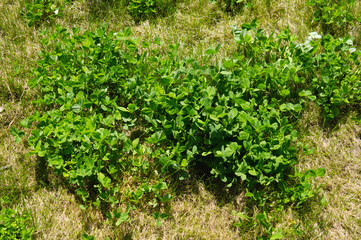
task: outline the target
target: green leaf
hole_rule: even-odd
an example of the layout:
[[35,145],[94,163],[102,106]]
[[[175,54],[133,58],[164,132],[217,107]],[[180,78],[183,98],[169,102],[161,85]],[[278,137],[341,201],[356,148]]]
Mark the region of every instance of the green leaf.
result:
[[89,48],[92,44],[92,39],[88,37],[89,38],[85,38],[87,39],[83,42],[83,46],[87,48]]
[[276,231],[278,232],[273,233],[270,239],[271,240],[276,240],[284,238],[283,237],[283,235],[281,231]]
[[123,107],[118,107],[118,109],[122,112],[129,112],[129,110]]
[[212,55],[218,52],[214,49],[212,48],[210,48],[206,50],[205,53],[205,54],[210,55]]
[[163,131],[159,131],[155,133],[149,138],[146,138],[146,141],[149,143],[155,144],[165,139],[166,137],[166,136]]
[[316,96],[312,95],[307,97],[309,98],[308,99],[312,100],[310,101],[314,101],[318,98]]
[[234,151],[231,149],[227,147],[226,146],[225,150],[223,145],[221,151],[216,151],[215,157],[221,157],[225,159],[226,159],[234,154]]
[[79,104],[74,104],[72,107],[72,109],[74,112],[79,113],[81,110],[81,105]]
[[52,166],[53,166],[57,169],[61,169],[62,168],[64,164],[64,160],[63,160],[62,156],[57,155],[55,156],[54,157],[49,159],[48,162],[49,160],[49,165]]
[[313,93],[309,90],[301,90],[303,91],[299,92],[299,96],[303,97],[304,96],[311,96],[312,94]]
[[32,125],[33,121],[28,118],[24,119],[23,122],[22,120],[20,124],[24,127],[26,128],[30,128]]
[[249,136],[249,134],[248,133],[244,131],[240,131],[239,134],[238,139],[241,140],[247,140]]
[[232,75],[232,72],[226,71],[221,71],[220,74],[225,75]]
[[20,132],[17,128],[11,127],[10,130],[11,135],[13,136],[16,143],[20,143],[22,138],[25,136],[25,133],[21,131]]
[[124,212],[123,214],[122,212],[119,218],[116,223],[116,226],[119,226],[122,222],[129,221],[129,217],[128,212]]
[[257,171],[254,169],[250,169],[248,172],[249,174],[253,176],[257,176]]
[[135,138],[137,139],[133,140],[132,145],[133,149],[136,149],[138,145],[139,141],[139,138]]
[[111,179],[107,177],[102,173],[100,173],[102,172],[98,173],[98,180],[104,187],[108,188],[112,187],[110,186],[111,180]]
[[206,98],[203,98],[200,100],[203,104],[205,108],[205,109],[209,109],[212,105],[212,100],[208,97],[204,97]]
[[137,109],[138,111],[138,107],[134,104],[129,104],[128,107],[129,112],[132,113],[136,111]]
[[281,96],[283,96],[284,97],[289,95],[290,94],[290,90],[288,89],[283,89],[281,92]]
[[167,194],[161,198],[161,200],[163,203],[166,202],[170,201],[173,197],[169,194]]
[[240,171],[242,170],[238,169],[235,171],[235,175],[239,177],[241,177],[242,181],[246,180],[247,179],[247,175]]
[[93,240],[96,238],[93,236],[91,236],[87,234],[82,234],[82,240]]
[[237,117],[238,113],[238,110],[235,108],[231,109],[231,110],[228,114],[229,118],[233,119]]
[[228,60],[223,62],[223,67],[227,69],[229,69],[233,67],[235,65],[232,60]]
[[317,171],[316,175],[319,177],[323,177],[325,174],[325,168],[318,168]]

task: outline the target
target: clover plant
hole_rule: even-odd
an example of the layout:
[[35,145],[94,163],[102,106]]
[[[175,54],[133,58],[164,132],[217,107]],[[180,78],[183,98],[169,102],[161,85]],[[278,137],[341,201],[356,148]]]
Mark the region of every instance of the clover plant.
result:
[[355,6],[356,2],[355,0],[311,0],[307,3],[314,8],[314,16],[313,21],[320,23],[322,28],[329,33],[333,33],[334,34],[339,32],[344,33],[346,29],[356,21],[357,17],[352,15],[351,10]]
[[28,23],[28,26],[38,25],[40,23],[48,19],[52,19],[57,16],[61,16],[63,6],[53,0],[29,0],[25,2],[25,7],[26,11],[23,14]]
[[9,202],[9,199],[5,197],[5,198],[1,199],[0,214],[0,239],[24,239],[22,240],[32,239],[34,231],[34,227],[29,227],[31,218],[30,214],[27,212],[20,213],[18,208],[13,209],[6,206]]
[[[301,173],[296,167],[300,151],[311,152],[298,138],[296,124],[302,113],[307,102],[314,101],[322,108],[325,120],[335,118],[342,109],[360,102],[360,75],[358,57],[361,53],[354,48],[350,39],[336,39],[328,35],[324,36],[313,33],[302,44],[286,29],[277,34],[266,35],[256,20],[232,30],[238,48],[234,55],[215,64],[201,63],[193,59],[179,57],[177,53],[179,44],[170,45],[166,55],[157,46],[159,39],[152,42],[143,42],[131,36],[131,30],[127,29],[117,32],[108,31],[105,26],[93,32],[80,33],[80,29],[73,29],[72,33],[59,26],[56,33],[43,40],[44,48],[28,86],[39,90],[39,97],[34,103],[37,109],[32,116],[22,121],[22,125],[33,129],[28,141],[33,149],[31,153],[45,159],[49,166],[75,186],[78,194],[85,204],[91,204],[97,207],[107,204],[117,210],[106,213],[109,220],[117,225],[124,221],[128,221],[131,211],[146,201],[158,223],[168,215],[161,210],[173,197],[167,191],[169,175],[177,176],[179,180],[189,177],[192,168],[202,166],[227,187],[242,184],[247,190],[246,197],[262,206],[274,200],[280,204],[294,204],[298,206],[313,196],[312,178],[324,175],[324,169],[310,170]],[[24,133],[12,128],[12,133],[18,142]],[[205,51],[209,55],[216,54],[220,47]],[[120,202],[129,205],[127,209],[117,209]]]

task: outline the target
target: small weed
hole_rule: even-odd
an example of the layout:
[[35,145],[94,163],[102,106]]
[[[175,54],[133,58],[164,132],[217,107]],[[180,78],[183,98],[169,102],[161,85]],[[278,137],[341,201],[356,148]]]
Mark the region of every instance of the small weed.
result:
[[160,16],[164,16],[174,12],[176,7],[177,1],[167,0],[132,0],[128,2],[128,9],[130,13],[130,15],[134,18],[136,22],[138,22],[145,19],[149,19],[153,17]]
[[22,14],[24,14],[25,18],[28,22],[28,26],[38,25],[42,22],[53,19],[57,16],[61,16],[62,14],[62,10],[63,6],[59,3],[53,0],[29,0],[25,2],[25,7],[26,11]]
[[10,202],[6,197],[1,199],[0,222],[0,239],[31,239],[34,232],[34,228],[30,227],[31,216],[29,213],[25,212],[20,213],[18,208],[12,209],[13,208],[3,207]]

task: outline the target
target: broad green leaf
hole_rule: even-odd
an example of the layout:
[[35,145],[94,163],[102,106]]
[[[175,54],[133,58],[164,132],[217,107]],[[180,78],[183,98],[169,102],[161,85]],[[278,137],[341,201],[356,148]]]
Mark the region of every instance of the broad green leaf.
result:
[[276,231],[278,232],[273,233],[270,239],[271,240],[276,240],[284,238],[283,237],[283,235],[281,231]]
[[87,39],[83,42],[83,46],[87,48],[89,48],[92,44],[92,39],[88,37],[89,38],[85,38]]
[[288,89],[283,89],[281,92],[281,96],[283,96],[284,97],[289,95],[290,94],[290,90]]
[[119,226],[122,222],[129,221],[129,216],[127,212],[124,212],[123,214],[122,212],[119,218],[116,223],[116,226]]
[[325,174],[325,168],[318,168],[317,171],[316,175],[319,177],[323,177]]
[[79,104],[74,104],[72,107],[72,109],[74,112],[79,113],[81,110],[81,105]]
[[232,72],[226,71],[221,71],[220,74],[225,75],[232,75]]
[[239,134],[238,139],[241,140],[247,140],[249,136],[249,134],[248,133],[244,131],[240,131]]
[[238,110],[235,108],[231,109],[231,110],[228,114],[228,116],[232,119],[236,118],[238,114]]
[[301,90],[303,91],[299,92],[299,96],[303,97],[304,96],[311,96],[312,94],[313,93],[309,90]]
[[98,180],[104,187],[108,188],[112,187],[110,186],[111,180],[111,179],[105,176],[103,173],[100,172],[96,175],[98,175]]
[[214,49],[212,48],[210,48],[206,50],[205,53],[205,54],[210,55],[212,55],[218,52]]
[[17,128],[11,127],[10,130],[11,135],[13,136],[16,143],[20,143],[22,138],[25,136],[25,133],[21,131],[20,132]]
[[133,140],[132,145],[133,149],[136,149],[138,145],[139,141],[139,138],[135,138],[137,139]]
[[129,110],[123,107],[118,107],[118,109],[122,112],[129,112]]
[[247,175],[244,173],[239,169],[238,168],[235,172],[235,175],[239,177],[241,177],[241,178],[243,181],[247,179]]
[[161,198],[162,203],[163,202],[167,202],[170,201],[173,197],[169,194],[167,194]]
[[159,131],[155,133],[151,136],[152,137],[146,138],[146,139],[148,143],[156,144],[157,143],[165,139],[166,137],[166,136],[163,131]]
[[235,65],[232,60],[228,60],[224,62],[223,63],[224,68],[228,69],[233,67]]
[[249,174],[253,176],[257,176],[257,171],[254,169],[250,169],[248,172]]
[[33,121],[28,118],[24,119],[23,122],[22,120],[20,124],[24,127],[27,128],[31,127],[31,126],[33,122]]

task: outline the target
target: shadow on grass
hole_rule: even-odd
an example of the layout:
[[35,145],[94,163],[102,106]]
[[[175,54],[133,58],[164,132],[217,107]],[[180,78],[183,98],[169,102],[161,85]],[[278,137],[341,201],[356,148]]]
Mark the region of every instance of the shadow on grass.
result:
[[[4,165],[10,167],[5,167],[0,170],[0,199],[5,197],[9,199],[11,206],[17,205],[23,201],[24,197],[30,197],[33,193],[33,187],[29,184],[27,175],[28,177],[29,166],[21,165],[20,166]],[[16,160],[19,162],[25,162],[25,156],[26,155],[19,153],[19,158]],[[0,160],[4,160],[0,156]]]
[[61,175],[54,172],[54,169],[50,168],[47,163],[45,159],[41,157],[37,157],[36,159],[35,172],[35,179],[37,183],[37,187],[36,185],[37,190],[44,188],[51,191],[57,190],[59,187],[63,187],[69,191],[69,193],[73,194],[78,202],[80,202],[80,198],[76,193],[76,187],[69,183],[67,179]]
[[[264,222],[258,219],[259,214],[267,213],[269,219],[265,220],[270,222],[270,226],[274,227],[280,224],[284,225],[289,225],[286,230],[292,239],[309,239],[325,231],[329,225],[323,213],[324,205],[323,200],[323,196],[318,189],[314,190],[314,196],[305,201],[301,206],[296,207],[296,202],[282,203],[283,199],[279,198],[277,192],[279,191],[279,187],[275,185],[265,188],[261,186],[255,186],[255,188],[262,192],[267,199],[265,204],[263,205],[252,199],[245,196],[246,190],[246,186],[240,182],[235,184],[231,187],[229,187],[219,179],[210,174],[209,168],[204,164],[197,164],[192,168],[191,173],[193,177],[186,182],[182,187],[178,189],[180,195],[184,191],[191,191],[195,194],[199,193],[196,183],[202,183],[205,187],[206,191],[215,197],[218,206],[222,207],[229,204],[234,207],[234,211],[246,213],[248,219],[244,219],[242,226],[238,227],[241,235],[253,231],[257,228],[267,236],[270,237],[271,232],[265,231]],[[285,219],[282,215],[288,212],[292,212],[294,222],[295,218],[298,224],[284,223]],[[299,181],[291,179],[289,183],[292,187],[296,185]],[[292,171],[287,173],[292,175]],[[251,187],[250,191],[255,190]],[[241,199],[242,203],[237,202]]]
[[352,119],[359,122],[361,121],[361,105],[357,105],[357,104],[349,106],[345,106],[341,107],[338,115],[334,118],[326,119],[325,115],[320,107],[316,104],[311,102],[306,107],[305,111],[301,117],[301,120],[297,124],[297,130],[300,136],[306,136],[314,131],[314,127],[322,129],[323,133],[328,137],[333,133],[338,130],[341,125],[346,123],[350,117],[354,116]]
[[298,239],[307,239],[322,238],[322,236],[325,232],[331,226],[331,222],[327,218],[326,214],[324,212],[324,207],[325,205],[322,193],[316,191],[315,196],[304,203],[301,208],[293,209],[301,223],[293,225],[294,234],[298,236]]
[[104,20],[108,19],[110,15],[118,15],[118,16],[123,18],[126,11],[126,9],[124,1],[114,0],[88,0],[90,1],[86,1],[86,7],[88,8],[89,14],[89,20],[99,21],[100,20]]
[[358,119],[361,115],[361,106],[359,105],[355,105],[351,106],[346,106],[340,107],[340,111],[338,115],[335,118],[331,119],[325,119],[325,118],[322,113],[319,116],[319,126],[323,129],[326,136],[330,136],[333,132],[337,131],[341,125],[345,124],[352,114],[356,114],[356,115]]
[[126,233],[125,235],[120,238],[120,240],[132,240],[133,238],[133,234],[131,233]]
[[[234,204],[241,193],[245,192],[245,187],[241,184],[234,184],[230,187],[227,187],[227,184],[223,182],[218,178],[215,178],[210,172],[211,169],[204,163],[198,161],[190,170],[190,175],[193,176],[191,183],[196,182],[200,182],[204,185],[206,190],[212,194],[216,198],[217,204],[221,207],[227,204]],[[192,183],[193,187],[193,193],[198,194],[199,192]]]

